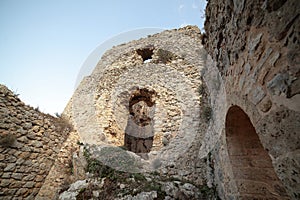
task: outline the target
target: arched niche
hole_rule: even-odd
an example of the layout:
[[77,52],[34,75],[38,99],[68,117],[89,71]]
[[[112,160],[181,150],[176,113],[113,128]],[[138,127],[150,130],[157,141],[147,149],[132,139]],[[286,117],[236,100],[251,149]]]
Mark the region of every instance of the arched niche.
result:
[[154,134],[153,123],[153,118],[154,114],[155,106],[154,98],[155,92],[144,89],[138,89],[132,93],[129,102],[129,115],[127,124],[125,132],[124,142],[124,146],[130,151],[140,154],[150,153],[153,143]]
[[238,194],[235,194],[241,199],[288,199],[285,189],[275,173],[270,156],[261,143],[257,133],[247,114],[238,106],[233,106],[229,108],[226,117],[225,127],[226,133],[226,139],[229,158],[233,173],[232,181],[234,181],[238,190]]

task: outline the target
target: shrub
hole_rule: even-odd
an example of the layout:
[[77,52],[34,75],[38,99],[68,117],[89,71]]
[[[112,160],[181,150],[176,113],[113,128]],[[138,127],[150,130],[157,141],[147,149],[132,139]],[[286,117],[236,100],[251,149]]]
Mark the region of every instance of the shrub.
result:
[[58,192],[59,194],[63,193],[63,192],[68,190],[70,186],[70,185],[72,182],[70,176],[66,178],[65,178],[61,184],[59,189]]
[[173,60],[175,57],[170,51],[162,50],[163,49],[158,49],[157,54],[158,58],[159,56],[159,61],[165,64]]
[[108,177],[112,179],[116,178],[115,177],[115,170],[110,167],[106,165],[105,165],[99,161],[90,157],[90,153],[85,149],[84,151],[84,155],[86,159],[87,163],[87,166],[86,171],[95,175],[96,176],[101,178]]
[[209,123],[210,118],[211,120],[212,114],[212,108],[208,106],[206,107],[204,107],[203,112],[203,117],[207,123],[208,121]]
[[4,134],[6,135],[1,135],[0,138],[0,145],[4,147],[8,147],[14,144],[14,143],[16,139],[16,137],[14,135],[10,134]]
[[61,113],[60,115],[57,111],[56,113],[54,113],[57,118],[60,118],[61,117]]
[[87,187],[88,188],[81,188],[78,193],[76,197],[76,200],[80,200],[93,199],[92,196],[93,198],[93,191],[94,189],[98,189],[97,187],[90,183]]
[[202,185],[204,186],[201,186],[200,190],[201,194],[201,200],[202,198],[205,199],[213,199],[220,200],[219,196],[218,196],[216,187],[214,186],[210,188],[206,185]]
[[67,165],[66,173],[70,175],[73,175],[74,173],[74,168],[73,163],[71,159],[70,159],[66,162],[68,162]]
[[198,88],[198,91],[200,95],[206,94],[205,93],[205,88],[202,83]]
[[144,175],[140,173],[133,173],[132,176],[135,180],[140,181],[146,181],[146,179]]
[[55,130],[55,131],[59,133],[62,132],[69,132],[73,131],[73,125],[67,120],[63,118],[57,118],[54,120]]

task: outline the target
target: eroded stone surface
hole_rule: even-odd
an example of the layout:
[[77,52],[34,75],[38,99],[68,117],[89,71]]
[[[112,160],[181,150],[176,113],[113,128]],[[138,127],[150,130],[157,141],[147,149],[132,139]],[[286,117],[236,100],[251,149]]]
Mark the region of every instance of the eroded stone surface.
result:
[[[290,197],[275,197],[299,199],[299,189],[296,185],[300,180],[291,178],[290,173],[291,168],[297,174],[300,166],[294,161],[298,159],[299,141],[298,135],[300,103],[297,95],[299,75],[299,64],[295,56],[299,50],[299,14],[300,8],[297,0],[277,1],[245,1],[235,2],[215,0],[208,1],[206,12],[207,18],[205,24],[206,35],[205,40],[205,47],[211,57],[212,62],[207,62],[208,65],[217,67],[222,77],[222,84],[224,84],[226,98],[222,101],[226,103],[224,111],[233,106],[239,106],[248,115],[263,146],[267,151],[271,159],[276,174]],[[223,120],[213,120],[213,126],[223,126],[222,132],[213,150],[214,171],[212,175],[218,187],[219,194],[225,199],[254,198],[249,195],[241,195],[241,191],[247,190],[245,186],[238,181],[232,181],[235,171],[229,154],[232,146],[226,139]],[[274,192],[279,192],[283,189],[276,184]],[[266,194],[264,189],[260,198]],[[220,13],[225,13],[221,19]],[[289,168],[285,162],[290,162]],[[270,188],[265,185],[260,188]],[[236,153],[243,153],[237,149]],[[240,163],[245,163],[242,158]],[[259,188],[252,187],[255,190]]]
[[27,199],[33,199],[38,193],[44,183],[45,179],[49,172],[52,165],[57,158],[58,152],[64,141],[68,135],[70,126],[66,123],[64,124],[61,120],[48,115],[44,114],[33,108],[22,103],[19,98],[3,85],[0,85],[0,141],[1,139],[0,150],[1,154],[0,158],[1,162],[0,169],[0,198],[7,199]]
[[[73,131],[66,140],[67,133],[59,126],[53,123],[53,119],[24,104],[4,86],[0,86],[0,131],[1,139],[0,156],[1,198],[53,199],[58,197],[58,192],[63,185],[85,177],[83,153],[75,143],[79,141],[92,144],[90,150],[93,157],[118,170],[128,172],[145,172],[154,171],[164,176],[192,181],[195,185],[188,183],[182,184],[177,181],[164,182],[163,189],[166,194],[165,199],[180,198],[198,198],[196,185],[207,185],[211,187],[217,186],[218,195],[223,199],[299,199],[300,171],[299,132],[300,128],[299,61],[299,4],[297,0],[273,1],[232,1],[210,0],[206,10],[205,35],[201,35],[198,28],[190,26],[176,30],[170,30],[145,38],[114,47],[105,53],[91,75],[84,78],[66,107],[63,115],[71,121],[79,135]],[[236,106],[240,108],[253,126],[250,130],[242,121],[239,128],[231,125],[243,117],[236,117],[230,124],[226,120],[230,109]],[[155,192],[141,193],[127,198],[155,198]],[[130,150],[134,149],[138,152],[146,152],[139,156],[133,152],[124,150],[126,141],[131,141]],[[98,199],[100,191],[93,191],[92,196]],[[66,198],[72,199],[80,192],[79,188],[76,195],[70,194]],[[73,169],[73,175],[62,171]],[[117,186],[124,189],[128,186],[123,183]],[[126,140],[126,132],[130,136],[135,137]],[[102,188],[105,181],[97,182]],[[242,133],[236,138],[233,133]],[[66,179],[66,175],[70,176],[71,180]],[[8,137],[12,132],[14,137]]]
[[[74,125],[77,129],[82,141],[87,143],[101,145],[125,146],[128,150],[138,153],[149,153],[141,158],[149,159],[144,165],[144,169],[153,169],[153,162],[159,160],[160,166],[174,166],[167,172],[171,175],[182,174],[188,178],[203,182],[203,170],[198,170],[199,175],[191,169],[202,162],[194,159],[198,153],[196,149],[200,149],[205,132],[206,126],[200,129],[201,120],[205,121],[201,116],[201,110],[208,106],[208,100],[203,100],[205,91],[199,92],[203,84],[200,74],[204,67],[206,55],[201,44],[201,35],[199,29],[195,27],[189,26],[182,29],[167,31],[122,45],[113,48],[105,53],[91,75],[83,80],[77,89],[64,113],[73,119]],[[210,94],[206,91],[206,99]],[[185,158],[185,152],[189,155]],[[185,159],[190,160],[185,163]]]

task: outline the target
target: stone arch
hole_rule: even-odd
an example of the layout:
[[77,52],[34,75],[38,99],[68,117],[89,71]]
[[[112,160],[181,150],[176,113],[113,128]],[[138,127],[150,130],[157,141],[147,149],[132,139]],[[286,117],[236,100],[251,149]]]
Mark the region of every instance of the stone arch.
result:
[[274,199],[281,199],[288,196],[283,186],[274,170],[271,159],[268,153],[264,148],[253,125],[248,116],[239,106],[234,105],[230,107],[227,113],[225,125],[227,148],[228,146],[228,153],[233,173],[233,180],[237,186],[238,192],[238,196],[243,198],[259,198],[264,197]]

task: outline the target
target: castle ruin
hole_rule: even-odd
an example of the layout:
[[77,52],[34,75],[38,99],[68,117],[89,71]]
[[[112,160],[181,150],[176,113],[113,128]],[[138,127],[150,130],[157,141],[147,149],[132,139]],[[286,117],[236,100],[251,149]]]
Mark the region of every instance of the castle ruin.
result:
[[[80,143],[87,145],[91,155],[104,164],[123,172],[146,173],[157,172],[164,176],[188,180],[195,185],[206,185],[210,188],[215,188],[218,197],[222,199],[300,199],[300,147],[299,40],[300,24],[299,20],[300,6],[296,0],[275,1],[231,1],[209,0],[206,11],[205,34],[196,27],[192,26],[167,31],[113,47],[104,54],[91,75],[84,78],[74,93],[63,113],[63,119],[59,119],[43,114],[24,104],[10,91],[4,86],[0,87],[0,112],[1,116],[0,129],[3,142],[1,147],[0,199],[54,199],[67,177],[66,166],[73,166],[73,181],[85,179],[84,164],[80,159]],[[107,158],[114,152],[118,152],[114,158],[119,159],[117,164]],[[131,161],[130,165],[120,163],[124,157]],[[11,144],[8,136],[13,135]]]

